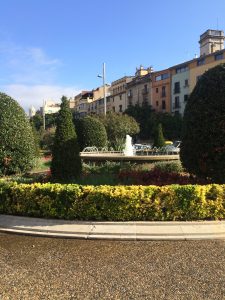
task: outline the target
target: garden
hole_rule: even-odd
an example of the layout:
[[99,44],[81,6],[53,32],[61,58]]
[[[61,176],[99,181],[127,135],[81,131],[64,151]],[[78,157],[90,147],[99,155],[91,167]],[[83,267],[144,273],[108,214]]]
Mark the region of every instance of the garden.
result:
[[[43,148],[40,153],[38,137],[34,124],[27,119],[24,112],[17,102],[7,95],[0,93],[0,168],[1,175],[0,184],[0,213],[28,216],[82,220],[100,220],[121,221],[144,220],[213,220],[225,218],[225,127],[223,110],[225,112],[225,66],[221,65],[207,71],[201,78],[194,89],[186,106],[183,120],[182,143],[180,157],[181,161],[171,162],[156,162],[149,164],[137,164],[126,162],[83,163],[80,156],[80,149],[89,146],[122,148],[126,133],[135,137],[141,129],[133,116],[109,114],[105,117],[90,116],[80,119],[73,116],[66,97],[62,97],[61,108],[56,119],[54,132],[49,132],[42,141],[49,148]],[[163,144],[162,126],[160,122],[155,128],[155,142]]]

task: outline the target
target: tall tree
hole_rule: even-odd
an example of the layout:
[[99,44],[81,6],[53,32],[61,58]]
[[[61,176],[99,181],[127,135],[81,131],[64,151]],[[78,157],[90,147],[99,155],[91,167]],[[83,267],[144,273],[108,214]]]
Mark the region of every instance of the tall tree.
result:
[[165,144],[165,140],[163,135],[162,124],[158,124],[155,134],[154,145],[156,147],[163,147]]
[[181,148],[181,158],[183,166],[191,173],[204,178],[210,178],[213,182],[220,183],[225,183],[225,64],[222,64],[211,69],[204,73],[198,81],[187,103],[184,113],[184,119],[183,134]]
[[77,140],[77,137],[72,119],[72,115],[71,111],[69,107],[69,102],[65,96],[63,96],[60,110],[58,115],[56,131],[54,140],[54,144],[52,153],[52,157],[51,172],[54,180],[59,181],[67,181],[78,178],[80,176],[82,168],[81,161],[79,153],[79,148]]

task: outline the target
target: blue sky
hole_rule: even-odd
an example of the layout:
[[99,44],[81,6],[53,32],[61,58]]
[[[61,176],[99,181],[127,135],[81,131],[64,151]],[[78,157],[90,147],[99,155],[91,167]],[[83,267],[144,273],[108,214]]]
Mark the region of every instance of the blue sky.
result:
[[83,89],[94,89],[102,83],[97,76],[102,70],[102,63],[106,62],[106,79],[108,83],[125,75],[133,75],[136,68],[142,64],[146,67],[153,66],[153,70],[160,70],[193,58],[195,54],[199,54],[199,36],[207,29],[217,29],[225,30],[225,0],[218,0],[213,2],[208,0],[190,0],[186,1],[170,0],[153,1],[148,0],[49,0],[0,0],[1,7],[0,14],[0,90],[16,98],[26,111],[31,104],[38,108],[42,103],[43,99],[52,99],[58,101],[62,95],[73,96]]

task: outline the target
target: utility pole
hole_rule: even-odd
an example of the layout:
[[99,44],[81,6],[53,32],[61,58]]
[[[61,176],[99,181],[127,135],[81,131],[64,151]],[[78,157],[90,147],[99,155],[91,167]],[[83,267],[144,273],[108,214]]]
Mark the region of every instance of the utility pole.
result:
[[105,65],[105,63],[103,63],[103,70],[102,75],[98,75],[98,77],[103,79],[103,87],[104,103],[104,115],[106,116],[107,107],[106,102],[106,91],[105,80],[106,76],[105,73],[106,75],[105,68],[106,70]]
[[46,126],[45,125],[45,100],[43,100],[43,127],[44,131]]

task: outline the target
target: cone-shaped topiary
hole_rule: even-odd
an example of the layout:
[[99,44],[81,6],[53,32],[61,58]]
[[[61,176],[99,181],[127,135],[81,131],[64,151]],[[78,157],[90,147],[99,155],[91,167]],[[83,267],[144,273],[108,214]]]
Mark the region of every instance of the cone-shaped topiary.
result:
[[162,126],[161,123],[159,124],[158,125],[156,129],[154,142],[154,146],[157,147],[163,147],[165,144],[165,140],[163,134]]
[[107,144],[107,135],[106,130],[102,122],[95,118],[94,117],[86,116],[85,118],[81,119],[75,120],[75,125],[77,130],[77,134],[80,147],[80,149],[82,149],[86,147],[96,146],[98,148],[105,147]]
[[6,175],[18,173],[27,171],[31,169],[34,165],[35,161],[35,149],[34,138],[31,126],[26,116],[24,111],[15,100],[5,94],[0,93],[0,171],[1,175]]
[[181,153],[180,153],[183,166],[191,173],[204,178],[211,178],[214,182],[225,183],[225,64],[215,67],[204,73],[199,80],[191,94],[185,109],[184,115],[183,136],[182,138]]
[[51,172],[54,180],[59,181],[68,181],[79,177],[82,169],[80,156],[79,155],[79,148],[76,134],[74,126],[72,119],[72,114],[69,107],[69,103],[66,97],[63,95],[61,106],[57,120],[57,124],[52,155]]

